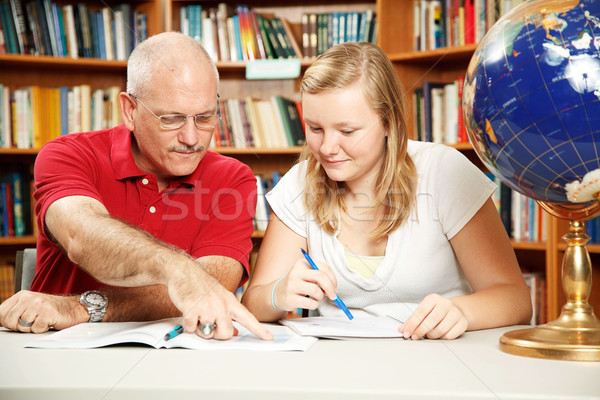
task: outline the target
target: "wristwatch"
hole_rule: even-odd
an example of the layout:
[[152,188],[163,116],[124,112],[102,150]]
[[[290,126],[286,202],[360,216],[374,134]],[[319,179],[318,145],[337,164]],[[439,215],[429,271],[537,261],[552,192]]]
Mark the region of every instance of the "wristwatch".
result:
[[108,304],[108,300],[106,296],[102,293],[98,291],[87,291],[82,294],[80,298],[80,302],[87,310],[90,315],[89,322],[101,322],[105,314]]

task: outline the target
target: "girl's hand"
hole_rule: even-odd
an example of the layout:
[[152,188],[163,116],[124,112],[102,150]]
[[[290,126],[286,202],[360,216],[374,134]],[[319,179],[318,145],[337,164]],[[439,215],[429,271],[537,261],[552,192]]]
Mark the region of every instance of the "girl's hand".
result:
[[316,263],[320,270],[313,270],[304,258],[299,258],[295,263],[287,275],[277,283],[273,297],[274,304],[278,309],[289,311],[299,308],[310,309],[316,309],[320,300],[326,295],[332,300],[337,298],[337,281],[333,272],[329,266],[319,262]]
[[454,339],[458,337],[467,330],[469,324],[467,319],[463,313],[451,300],[436,294],[431,294],[425,297],[408,320],[398,328],[399,332],[406,338],[417,340],[424,337],[431,339]]

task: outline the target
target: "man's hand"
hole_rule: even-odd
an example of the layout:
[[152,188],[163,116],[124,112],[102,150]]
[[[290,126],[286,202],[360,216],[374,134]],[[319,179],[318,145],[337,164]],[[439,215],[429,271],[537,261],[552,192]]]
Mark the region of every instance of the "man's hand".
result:
[[[85,309],[79,302],[79,296],[65,296],[51,295],[23,290],[15,294],[0,305],[0,325],[11,330],[16,331],[38,333],[43,333],[47,331],[52,327],[57,330],[61,330],[89,320],[89,315]],[[19,324],[19,319],[28,323],[34,323],[29,327]]]
[[[229,339],[234,335],[234,328],[232,322],[234,320],[247,328],[259,338],[265,340],[273,340],[273,334],[260,324],[256,318],[241,304],[233,294],[226,289],[214,278],[200,268],[195,267],[190,269],[182,275],[173,274],[167,286],[170,298],[183,315],[181,323],[185,332],[194,332],[204,338],[212,338],[224,340]],[[204,335],[199,329],[199,324],[216,324],[215,330],[209,335]]]

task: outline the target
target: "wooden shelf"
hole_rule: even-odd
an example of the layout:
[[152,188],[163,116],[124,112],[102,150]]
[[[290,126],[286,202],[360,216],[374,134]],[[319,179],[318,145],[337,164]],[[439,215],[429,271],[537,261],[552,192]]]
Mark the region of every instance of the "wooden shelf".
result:
[[35,245],[37,240],[34,235],[29,235],[27,236],[20,236],[0,237],[0,246],[11,246],[18,245],[16,246],[25,245]]
[[461,151],[467,151],[471,150],[474,151],[474,149],[471,143],[469,142],[465,142],[467,143],[461,143],[451,144],[447,145]]
[[546,242],[536,242],[520,241],[516,241],[512,240],[512,245],[515,250],[527,250],[542,251],[546,251],[547,247],[547,246]]
[[92,70],[96,69],[126,71],[127,63],[126,61],[107,60],[94,58],[79,58],[75,59],[66,57],[44,56],[25,55],[3,54],[0,57],[0,65],[15,67],[21,66],[38,68],[59,67],[63,69]]
[[0,155],[37,155],[39,151],[39,149],[29,148],[25,149],[11,148],[0,148]]
[[440,48],[434,50],[401,52],[388,54],[389,58],[394,62],[419,63],[425,63],[446,61],[451,60],[453,61],[458,60],[463,61],[471,56],[477,48],[477,44],[464,45],[466,46]]
[[279,154],[283,155],[292,154],[299,154],[302,148],[303,147],[297,146],[292,147],[282,148],[230,148],[226,147],[216,148],[209,149],[220,154],[231,155],[250,155],[255,154],[259,155],[264,154],[271,154],[275,155]]

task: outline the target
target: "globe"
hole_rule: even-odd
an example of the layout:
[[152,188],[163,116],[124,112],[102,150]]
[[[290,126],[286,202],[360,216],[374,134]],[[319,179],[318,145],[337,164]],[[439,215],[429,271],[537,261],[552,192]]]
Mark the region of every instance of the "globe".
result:
[[470,140],[486,167],[511,188],[533,199],[551,203],[589,203],[600,189],[600,0],[532,0],[517,6],[499,20],[484,37],[474,53],[467,70],[463,95],[464,118]]

